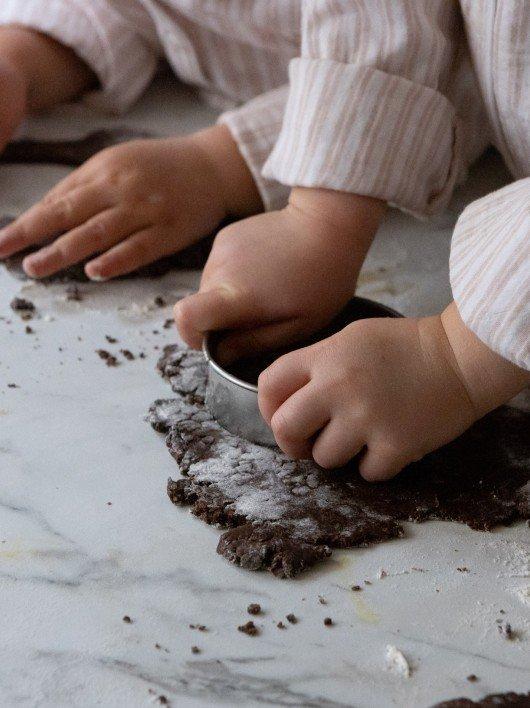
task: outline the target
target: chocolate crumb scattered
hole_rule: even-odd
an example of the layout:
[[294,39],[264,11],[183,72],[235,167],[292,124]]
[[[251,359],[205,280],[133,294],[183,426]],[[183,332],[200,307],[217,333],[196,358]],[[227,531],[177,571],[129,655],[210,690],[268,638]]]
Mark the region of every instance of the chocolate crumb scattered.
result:
[[505,622],[498,625],[498,630],[502,637],[508,640],[513,640],[516,635],[509,622]]
[[505,610],[501,609],[500,608],[499,612],[504,615],[505,614]]
[[173,318],[169,318],[164,321],[163,326],[164,329],[169,329],[173,327],[174,322]]
[[166,302],[163,297],[159,296],[156,296],[154,300],[154,304],[158,307],[160,308],[165,307],[167,303]]
[[351,590],[356,592],[358,591],[362,591],[362,587],[359,585],[352,585],[351,588]]
[[257,603],[250,603],[247,608],[247,612],[252,615],[257,615],[261,613],[261,606]]
[[105,335],[105,338],[109,344],[114,344],[118,342],[118,339],[109,335]]
[[163,705],[169,705],[169,701],[167,697],[165,695],[162,695],[158,696],[158,702]]
[[457,571],[462,572],[469,572],[469,569],[465,566],[461,566],[463,567],[457,567]]
[[327,617],[325,619],[324,617],[324,622],[323,622],[325,626],[332,626],[334,623],[332,619],[333,618]]
[[146,358],[146,356],[145,352],[140,352],[138,355],[139,358],[144,359]]
[[8,388],[16,389],[14,388],[20,388],[20,386],[15,383],[9,383],[7,384]]
[[478,677],[474,674],[471,674],[467,676],[467,681],[472,682],[476,682],[478,681]]
[[134,360],[135,358],[134,354],[129,350],[127,349],[121,349],[120,352],[124,357],[126,359],[130,361]]
[[133,622],[130,616],[126,615],[122,617],[123,621],[124,622],[128,624],[132,624]]
[[201,624],[189,624],[189,628],[195,630],[195,629],[202,632],[207,631],[207,627],[205,625]]
[[286,629],[286,625],[281,621],[280,620],[277,624],[277,628],[280,629]]
[[10,304],[11,309],[15,312],[24,313],[32,313],[35,311],[35,307],[34,303],[24,298],[14,297]]
[[290,624],[296,624],[298,621],[297,617],[292,613],[290,613],[286,615],[286,618]]
[[115,367],[119,365],[119,363],[116,357],[105,350],[101,349],[95,351],[100,358],[106,362],[107,366],[111,367]]
[[367,585],[372,585],[372,582],[369,580],[364,580],[364,584]]
[[33,328],[31,326],[27,325],[26,325],[25,329],[25,333],[28,334],[33,334],[34,332]]
[[153,329],[152,332],[154,335],[158,335],[159,334],[159,330],[155,329]]
[[318,598],[319,603],[322,605],[326,605],[327,603],[327,601],[323,596],[319,595]]
[[72,283],[66,286],[65,292],[66,296],[66,300],[79,302],[83,300],[83,296],[77,285]]
[[256,626],[253,621],[249,621],[242,625],[238,626],[238,631],[246,634],[249,636],[255,636],[259,634],[259,630]]
[[194,654],[199,654],[201,650],[200,649],[199,647],[194,645],[194,646],[191,647],[191,652]]

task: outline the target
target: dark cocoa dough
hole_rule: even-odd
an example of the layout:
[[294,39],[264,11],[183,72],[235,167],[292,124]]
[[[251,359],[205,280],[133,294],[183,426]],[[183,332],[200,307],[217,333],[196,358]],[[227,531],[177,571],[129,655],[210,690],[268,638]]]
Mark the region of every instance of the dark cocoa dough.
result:
[[[129,274],[119,276],[116,280],[144,277],[149,278],[159,278],[174,270],[194,270],[201,269],[206,262],[215,236],[209,236],[176,254],[162,258]],[[83,283],[90,282],[84,271],[86,260],[48,277],[40,279],[39,282],[48,283]],[[31,280],[22,269],[22,261],[24,257],[38,249],[31,248],[7,258],[3,262],[7,270],[19,280]],[[12,222],[15,218],[7,216],[0,216],[0,229]]]
[[179,466],[182,478],[168,481],[168,494],[173,504],[191,506],[191,512],[206,522],[227,529],[220,537],[216,551],[235,564],[253,570],[267,569],[278,577],[291,577],[331,555],[332,549],[364,546],[404,535],[403,521],[421,522],[430,519],[458,521],[478,530],[490,530],[499,525],[530,518],[530,414],[508,407],[502,407],[482,419],[457,440],[408,467],[392,481],[370,485],[359,476],[354,460],[342,470],[324,471],[311,461],[292,461],[277,449],[264,448],[232,435],[219,426],[206,409],[204,403],[207,369],[202,354],[173,346],[166,347],[157,366],[169,383],[177,397],[156,401],[151,407],[147,419],[158,432],[166,433],[167,447]]
[[489,708],[495,706],[516,706],[522,708],[530,708],[530,692],[525,694],[518,694],[514,692],[509,692],[501,694],[490,694],[486,696],[478,701],[474,701],[470,699],[462,698],[455,699],[439,703],[431,708]]
[[156,138],[156,136],[147,132],[126,128],[116,128],[114,129],[104,129],[93,132],[79,139],[59,141],[19,140],[9,143],[0,155],[0,162],[14,164],[55,164],[76,167],[81,165],[103,149],[138,139]]

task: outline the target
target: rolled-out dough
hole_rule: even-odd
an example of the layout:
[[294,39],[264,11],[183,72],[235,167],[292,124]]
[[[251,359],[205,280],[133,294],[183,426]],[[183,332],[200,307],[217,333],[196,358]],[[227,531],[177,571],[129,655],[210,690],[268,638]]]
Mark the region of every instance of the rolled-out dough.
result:
[[457,440],[410,466],[391,482],[370,485],[359,476],[354,462],[341,470],[325,471],[309,461],[294,462],[278,450],[261,447],[234,436],[220,427],[205,408],[204,399],[207,371],[202,354],[174,346],[167,347],[157,366],[176,394],[174,398],[156,401],[150,408],[148,420],[157,431],[165,433],[169,450],[179,466],[182,478],[168,481],[168,496],[176,505],[189,505],[193,513],[206,522],[228,529],[221,536],[216,550],[231,562],[252,570],[266,569],[280,577],[292,577],[330,555],[333,548],[363,546],[404,535],[403,520],[421,522],[431,518],[458,521],[478,530],[490,530],[497,525],[530,518],[530,501],[527,486],[530,480],[530,414],[507,407],[501,408],[481,420]]
[[8,144],[0,155],[0,162],[24,164],[59,164],[74,167],[79,166],[103,149],[138,139],[154,138],[154,135],[147,132],[123,128],[103,129],[89,134],[79,139],[54,141],[34,140],[28,139],[14,141]]

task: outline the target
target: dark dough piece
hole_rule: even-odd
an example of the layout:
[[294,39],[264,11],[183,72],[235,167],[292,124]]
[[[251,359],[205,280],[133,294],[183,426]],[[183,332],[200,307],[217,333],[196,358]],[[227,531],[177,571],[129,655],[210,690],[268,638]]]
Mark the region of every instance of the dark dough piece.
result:
[[104,129],[91,133],[80,139],[65,141],[20,140],[9,143],[0,156],[0,162],[6,163],[29,164],[57,164],[74,167],[79,166],[103,149],[128,142],[132,140],[154,138],[154,135],[147,132],[124,128]]
[[530,692],[526,694],[517,694],[512,692],[501,694],[491,694],[478,701],[474,701],[470,699],[460,698],[439,703],[431,708],[484,708],[496,706],[517,706],[521,708],[530,708]]
[[[214,236],[209,236],[178,253],[161,259],[141,268],[134,272],[116,279],[125,279],[139,277],[158,278],[175,269],[199,269],[203,267],[208,257],[213,241]],[[77,283],[90,282],[83,269],[86,261],[75,265],[39,281],[45,283]],[[7,270],[20,280],[26,280],[30,279],[22,269],[22,261],[24,257],[37,249],[30,249],[3,260],[4,264]],[[13,221],[14,217],[0,216],[0,229]]]
[[201,353],[184,350],[175,345],[167,347],[157,367],[170,383],[177,398],[156,401],[150,408],[148,420],[156,430],[167,434],[167,445],[183,476],[168,482],[168,495],[176,505],[189,505],[194,514],[208,523],[229,529],[220,536],[217,551],[231,562],[252,570],[267,569],[279,577],[292,577],[330,555],[332,549],[367,545],[404,535],[401,521],[452,520],[467,524],[474,529],[490,530],[497,525],[530,518],[530,415],[508,407],[501,408],[481,420],[457,440],[407,468],[394,481],[370,485],[359,476],[354,462],[339,471],[324,471],[310,461],[293,462],[278,450],[258,446],[228,433],[215,422],[203,404],[208,372]]

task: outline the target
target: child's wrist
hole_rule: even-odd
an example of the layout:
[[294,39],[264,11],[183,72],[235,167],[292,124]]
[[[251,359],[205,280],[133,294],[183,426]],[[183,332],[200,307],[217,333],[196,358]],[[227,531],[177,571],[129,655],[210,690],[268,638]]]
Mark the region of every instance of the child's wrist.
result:
[[530,372],[524,370],[502,357],[488,347],[467,327],[461,318],[454,301],[443,312],[440,319],[455,360],[462,381],[477,414],[477,419],[497,407],[507,402],[530,384]]
[[263,204],[253,177],[228,128],[223,125],[216,125],[189,136],[195,143],[206,162],[216,197],[221,199],[225,218],[245,218],[263,211]]
[[356,259],[364,259],[386,210],[386,203],[370,197],[325,189],[296,187],[291,190],[290,198],[286,209],[307,222],[308,228],[314,234],[320,233],[323,239],[329,243],[330,248],[341,249],[344,257],[350,255]]

